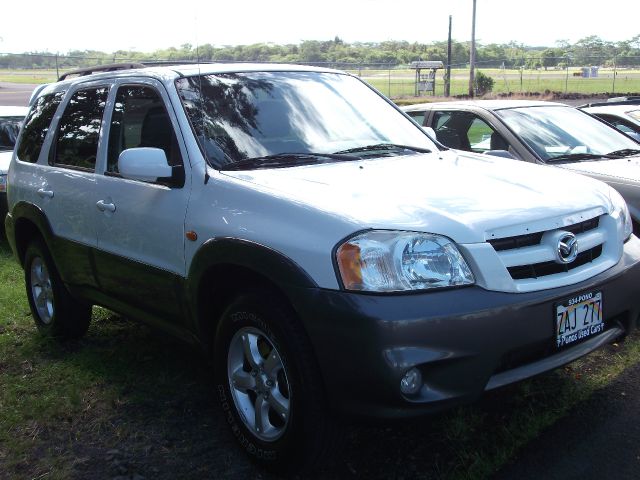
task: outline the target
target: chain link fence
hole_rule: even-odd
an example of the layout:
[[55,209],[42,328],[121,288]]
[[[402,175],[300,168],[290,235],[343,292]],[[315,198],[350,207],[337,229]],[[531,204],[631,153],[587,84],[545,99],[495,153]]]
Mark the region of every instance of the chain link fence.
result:
[[[493,80],[492,94],[509,94],[556,93],[590,95],[606,94],[610,95],[640,92],[640,57],[609,58],[599,57],[582,57],[575,59],[569,56],[540,58],[531,56],[505,59],[479,60],[475,69]],[[182,61],[190,62],[194,60],[175,58],[163,59],[119,56],[115,55],[89,56],[29,54],[0,54],[0,82],[39,83],[53,82],[64,72],[77,68],[111,63],[128,62],[178,63]],[[390,98],[412,97],[417,95],[416,72],[409,64],[376,63],[299,62],[304,64],[344,70],[360,77]],[[469,64],[451,65],[451,96],[468,95]],[[433,91],[423,95],[445,96],[445,69],[438,69],[433,79]]]

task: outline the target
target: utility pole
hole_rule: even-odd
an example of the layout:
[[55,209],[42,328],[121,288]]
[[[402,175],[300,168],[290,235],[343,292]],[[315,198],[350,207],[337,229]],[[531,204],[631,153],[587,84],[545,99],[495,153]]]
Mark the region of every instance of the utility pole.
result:
[[476,10],[476,0],[473,0],[472,27],[472,33],[470,53],[470,65],[469,88],[469,96],[473,98],[475,95],[475,62],[476,58],[475,37]]
[[445,80],[444,93],[445,97],[450,97],[451,70],[451,66],[452,44],[452,17],[453,16],[449,15],[448,43],[447,50],[447,63]]

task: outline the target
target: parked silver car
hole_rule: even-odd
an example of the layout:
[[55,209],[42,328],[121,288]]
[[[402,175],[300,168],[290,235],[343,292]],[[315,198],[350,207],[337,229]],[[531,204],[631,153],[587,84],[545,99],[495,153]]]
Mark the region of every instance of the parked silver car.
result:
[[589,104],[578,108],[607,122],[622,132],[633,138],[640,143],[640,99],[633,101],[605,102]]
[[461,150],[509,157],[528,162],[550,165],[579,172],[606,182],[618,190],[628,203],[634,222],[634,232],[640,232],[640,145],[611,126],[575,108],[563,104],[551,102],[511,100],[479,100],[429,103],[406,106],[402,109],[422,126],[433,128],[438,141],[448,147]]
[[[6,194],[8,169],[13,149],[15,145],[21,124],[25,117],[28,111],[28,107],[6,106],[0,106],[0,219],[3,219],[7,211],[7,198]],[[0,221],[0,229],[1,231],[3,222]]]

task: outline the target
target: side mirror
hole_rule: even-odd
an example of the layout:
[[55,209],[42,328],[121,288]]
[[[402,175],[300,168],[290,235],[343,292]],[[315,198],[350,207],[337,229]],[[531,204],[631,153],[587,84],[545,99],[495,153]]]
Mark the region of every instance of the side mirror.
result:
[[437,141],[436,133],[434,129],[432,127],[422,126],[423,131],[428,135],[431,140],[433,140]]
[[166,155],[163,149],[147,147],[140,147],[127,149],[121,152],[118,159],[118,171],[124,178],[149,182],[156,182],[160,178],[171,178],[173,174],[173,169],[168,163]]
[[514,159],[516,158],[508,151],[506,150],[488,150],[484,152],[482,152],[486,155],[496,156],[505,158]]

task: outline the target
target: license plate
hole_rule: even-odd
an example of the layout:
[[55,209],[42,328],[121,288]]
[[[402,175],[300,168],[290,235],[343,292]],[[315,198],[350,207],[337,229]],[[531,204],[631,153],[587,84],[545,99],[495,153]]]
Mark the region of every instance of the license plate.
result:
[[557,347],[560,348],[574,343],[580,341],[604,331],[604,326],[602,308],[602,292],[588,292],[566,300],[562,303],[556,305],[556,337]]

